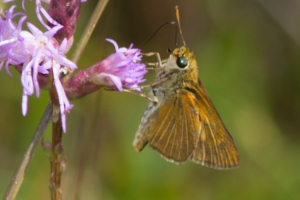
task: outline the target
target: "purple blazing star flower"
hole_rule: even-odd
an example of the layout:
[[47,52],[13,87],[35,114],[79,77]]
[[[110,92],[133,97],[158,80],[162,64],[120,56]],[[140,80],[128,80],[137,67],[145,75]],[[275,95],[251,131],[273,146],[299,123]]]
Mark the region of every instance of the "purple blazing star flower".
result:
[[3,65],[5,65],[8,72],[9,65],[22,65],[21,80],[23,87],[22,110],[23,115],[26,115],[27,111],[27,106],[28,96],[33,94],[34,90],[38,98],[40,94],[40,89],[38,81],[38,73],[49,74],[51,69],[53,73],[54,85],[57,91],[60,104],[60,108],[61,114],[63,131],[66,132],[66,112],[72,108],[72,107],[67,98],[59,79],[59,74],[62,66],[66,67],[72,70],[76,68],[76,64],[67,59],[65,56],[69,46],[69,41],[65,38],[60,45],[53,36],[55,35],[58,30],[62,28],[62,25],[57,25],[51,28],[46,27],[48,31],[44,32],[41,31],[31,23],[27,22],[27,25],[30,31],[23,31],[21,27],[25,19],[25,13],[20,20],[17,27],[11,20],[17,15],[20,15],[20,13],[13,14],[14,6],[6,14],[5,19],[1,18],[0,21],[0,70]]
[[[17,40],[18,36],[21,31],[23,22],[25,21],[26,17],[23,13],[17,13],[13,14],[13,12],[16,6],[12,6],[9,10],[4,12],[0,18],[0,71],[4,64],[5,64],[5,60],[7,60],[7,56],[8,52],[12,45]],[[16,26],[12,20],[12,19],[17,16],[19,15],[23,16],[19,21],[18,25]],[[6,70],[9,75],[11,75],[8,69],[8,67],[9,63],[14,61],[6,61]]]
[[93,77],[91,81],[95,84],[107,87],[121,91],[125,88],[131,88],[139,91],[141,90],[138,85],[146,80],[142,78],[147,72],[145,64],[140,63],[142,57],[140,53],[141,50],[132,48],[132,44],[127,48],[123,47],[119,48],[116,42],[110,39],[106,39],[107,41],[112,43],[115,47],[116,53],[112,54],[102,61],[102,65],[100,67],[99,71],[100,73]]

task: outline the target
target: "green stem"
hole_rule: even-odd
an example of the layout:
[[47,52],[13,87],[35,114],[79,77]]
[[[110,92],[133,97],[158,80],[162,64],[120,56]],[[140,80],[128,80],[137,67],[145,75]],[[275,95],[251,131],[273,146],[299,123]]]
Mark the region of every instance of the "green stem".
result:
[[12,180],[10,185],[3,199],[7,200],[11,200],[15,199],[15,198],[24,179],[25,174],[29,164],[36,150],[42,139],[43,135],[44,132],[50,120],[50,118],[52,111],[52,107],[50,102],[47,106],[41,119],[31,140],[30,144],[27,149],[22,161],[13,179]]

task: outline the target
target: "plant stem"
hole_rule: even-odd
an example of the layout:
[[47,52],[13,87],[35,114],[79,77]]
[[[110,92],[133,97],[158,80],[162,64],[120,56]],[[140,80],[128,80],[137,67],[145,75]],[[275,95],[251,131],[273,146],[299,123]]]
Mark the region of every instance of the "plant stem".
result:
[[7,200],[11,200],[15,199],[16,196],[22,183],[29,164],[43,136],[43,134],[50,120],[50,118],[52,111],[52,107],[50,103],[47,106],[41,119],[31,140],[30,144],[27,149],[22,161],[13,179],[12,180],[10,185],[3,199]]
[[[62,170],[61,171],[62,161],[62,131],[61,116],[59,107],[60,105],[58,99],[58,95],[55,87],[53,86],[49,92],[51,100],[53,106],[52,121],[52,156],[50,157],[51,173],[50,183],[51,199],[54,200],[62,200],[61,180]],[[79,43],[77,50],[71,60],[76,63],[81,55],[83,50],[86,45],[89,38],[94,29],[94,28],[102,13],[108,1],[109,0],[101,0],[94,11],[92,16],[87,26]],[[69,75],[62,80],[68,79]]]
[[60,111],[59,106],[58,95],[55,87],[53,86],[49,93],[50,95],[51,100],[53,108],[52,111],[52,153],[50,157],[51,174],[50,179],[50,183],[51,199],[54,200],[58,200],[62,199],[62,194],[60,186],[61,186],[61,178],[62,172],[61,168],[62,162],[62,143],[62,128]]

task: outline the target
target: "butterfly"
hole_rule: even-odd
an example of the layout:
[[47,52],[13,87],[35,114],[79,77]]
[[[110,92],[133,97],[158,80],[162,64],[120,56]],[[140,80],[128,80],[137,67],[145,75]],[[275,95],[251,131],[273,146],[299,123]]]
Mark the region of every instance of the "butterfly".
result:
[[[194,53],[187,48],[184,41],[184,46],[177,48],[172,52],[170,50],[170,57],[156,68],[156,81],[151,85],[150,98],[155,100],[150,102],[144,113],[134,139],[133,144],[135,150],[139,152],[148,144],[153,149],[160,153],[161,156],[167,160],[176,163],[183,163],[189,160],[211,168],[220,169],[227,169],[236,168],[239,164],[239,157],[237,149],[231,136],[224,125],[206,90],[198,77],[198,68]],[[176,11],[178,23],[180,29],[178,7]]]

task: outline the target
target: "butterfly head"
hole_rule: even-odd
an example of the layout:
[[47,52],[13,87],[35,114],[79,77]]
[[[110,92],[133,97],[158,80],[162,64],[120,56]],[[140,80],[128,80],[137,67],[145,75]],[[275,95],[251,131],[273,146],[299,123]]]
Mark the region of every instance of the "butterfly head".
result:
[[185,46],[183,46],[179,48],[176,48],[173,52],[169,51],[170,52],[170,56],[167,62],[164,66],[164,70],[165,74],[169,74],[169,73],[173,74],[173,72],[177,72],[175,74],[183,79],[189,80],[193,80],[197,81],[198,77],[198,69],[196,61],[194,52],[192,52]]
[[171,68],[175,69],[184,70],[186,70],[187,69],[195,63],[195,57],[194,53],[189,50],[190,49],[185,46],[181,46],[183,47],[177,48],[172,52],[169,50],[170,54],[171,52],[169,59],[168,59],[166,68],[172,69]]

